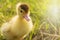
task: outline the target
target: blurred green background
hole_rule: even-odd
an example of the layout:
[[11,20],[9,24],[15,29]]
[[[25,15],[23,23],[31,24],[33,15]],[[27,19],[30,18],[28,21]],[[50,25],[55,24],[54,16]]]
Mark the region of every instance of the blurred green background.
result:
[[[54,12],[52,12],[53,11],[53,8],[54,8],[54,10],[57,10],[57,9],[55,9],[56,7],[54,8],[54,6],[51,7],[48,7],[51,6],[53,4],[53,5],[58,5],[59,6],[59,3],[60,3],[59,0],[58,0],[57,4],[55,4],[56,3],[56,0],[0,0],[0,28],[3,23],[8,22],[13,17],[18,14],[16,14],[16,4],[20,2],[26,3],[29,4],[30,7],[30,16],[31,16],[34,26],[34,30],[24,40],[51,40],[52,39],[52,40],[59,40],[60,39],[60,36],[59,35],[60,35],[60,32],[59,31],[60,31],[60,29],[59,29],[60,27],[59,26],[60,26],[60,20],[56,18],[56,16],[53,16],[54,14],[53,13],[55,12],[55,13],[57,13],[54,11]],[[3,40],[3,37],[2,36],[0,36],[0,40]],[[52,8],[49,10],[49,8]],[[57,14],[60,15],[60,14]],[[59,16],[58,17],[59,18]],[[52,11],[51,10],[52,10]],[[51,14],[52,13],[52,14]],[[53,14],[53,15],[52,14]],[[58,29],[58,30],[57,30]],[[37,36],[37,37],[36,37]],[[35,37],[36,37],[36,38]]]

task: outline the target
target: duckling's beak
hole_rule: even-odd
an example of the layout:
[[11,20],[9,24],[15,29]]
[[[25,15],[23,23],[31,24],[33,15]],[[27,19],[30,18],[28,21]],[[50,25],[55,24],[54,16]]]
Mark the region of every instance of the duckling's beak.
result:
[[28,21],[30,21],[30,19],[28,15],[25,15],[24,18]]

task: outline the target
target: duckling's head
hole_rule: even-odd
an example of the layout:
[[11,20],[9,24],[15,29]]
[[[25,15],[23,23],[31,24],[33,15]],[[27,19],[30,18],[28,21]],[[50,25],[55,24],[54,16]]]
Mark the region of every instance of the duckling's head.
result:
[[29,20],[29,14],[30,14],[29,10],[29,6],[25,3],[18,3],[16,8],[17,14],[21,17],[26,18],[24,19]]

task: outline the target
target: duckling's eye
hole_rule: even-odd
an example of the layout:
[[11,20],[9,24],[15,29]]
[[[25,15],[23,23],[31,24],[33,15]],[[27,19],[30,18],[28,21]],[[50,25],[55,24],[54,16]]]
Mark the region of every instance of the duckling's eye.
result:
[[21,10],[20,12],[22,13],[24,11]]
[[24,13],[24,9],[23,11],[21,8],[20,13]]

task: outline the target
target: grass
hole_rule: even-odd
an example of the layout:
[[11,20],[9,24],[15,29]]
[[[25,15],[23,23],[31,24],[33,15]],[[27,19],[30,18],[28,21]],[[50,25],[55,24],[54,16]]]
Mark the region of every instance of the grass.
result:
[[[54,21],[51,21],[56,19],[52,19],[53,16],[50,16],[47,9],[47,7],[51,3],[52,0],[50,1],[50,0],[0,0],[0,28],[3,23],[8,22],[12,17],[16,15],[16,9],[15,8],[17,3],[19,3],[19,2],[24,2],[30,5],[30,13],[32,14],[30,16],[31,16],[34,26],[34,31],[31,32],[24,40],[60,40],[60,27],[56,25],[60,25],[60,24],[55,23]],[[3,37],[2,36],[0,36],[0,40],[3,40]],[[55,17],[54,17],[55,18]],[[51,19],[52,19],[52,20]],[[60,21],[59,22],[60,22]]]

